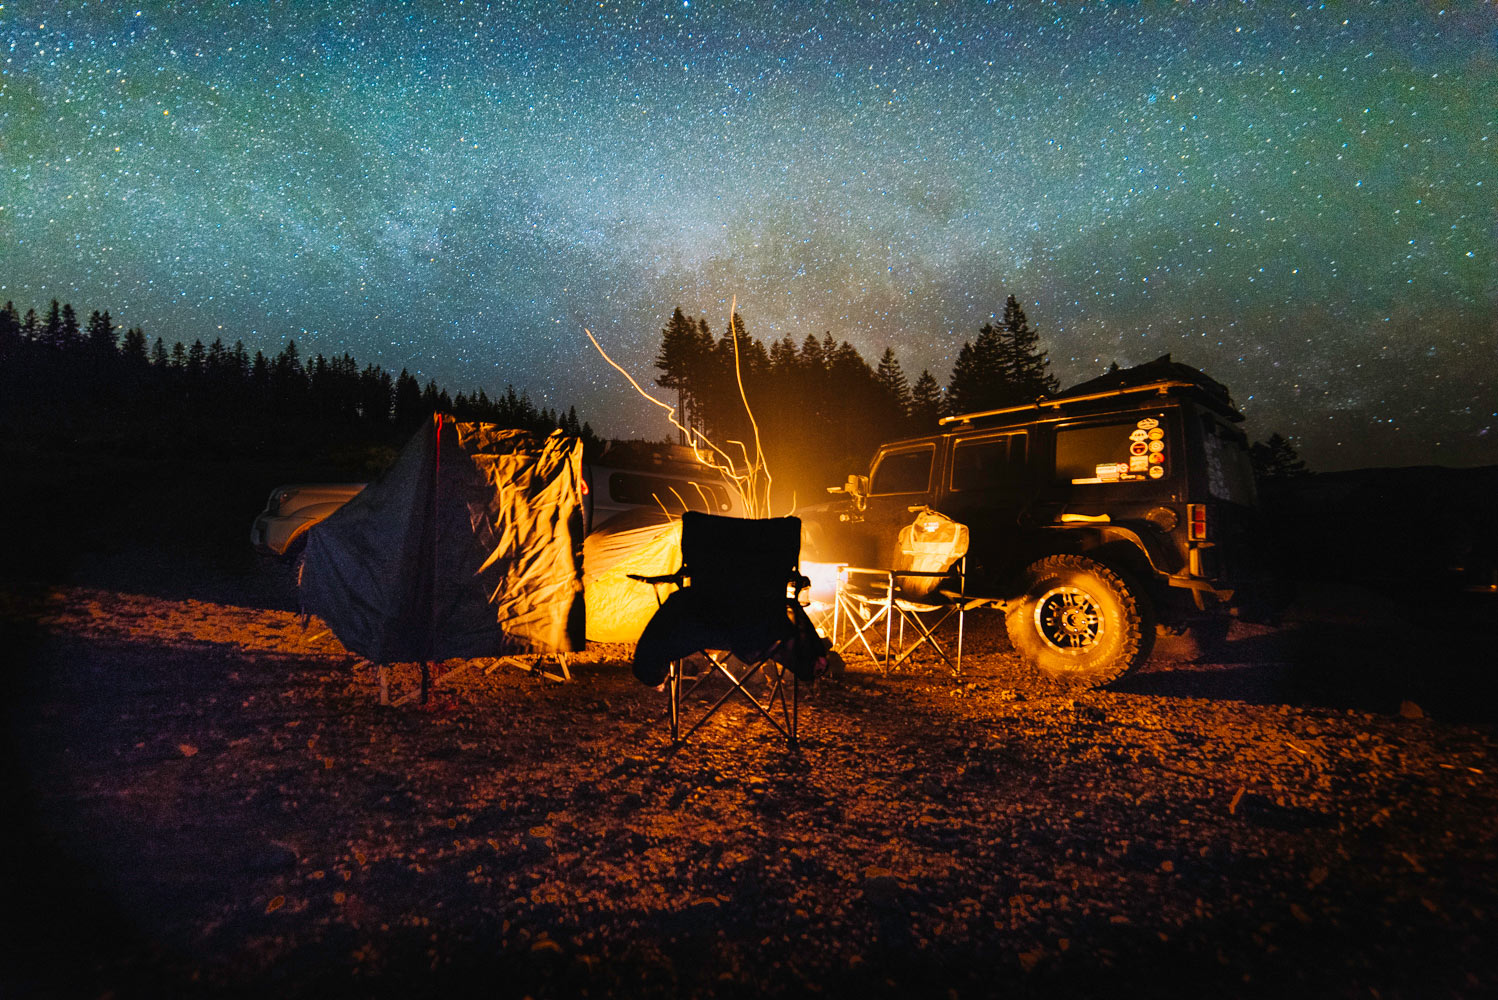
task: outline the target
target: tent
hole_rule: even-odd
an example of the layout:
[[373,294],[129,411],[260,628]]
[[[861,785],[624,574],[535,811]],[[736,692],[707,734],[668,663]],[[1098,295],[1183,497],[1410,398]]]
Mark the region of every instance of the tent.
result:
[[673,574],[681,565],[681,521],[659,509],[644,507],[619,513],[596,526],[584,543],[584,582],[588,641],[635,643],[659,606],[655,587],[626,578],[628,573],[644,576]]
[[321,617],[348,649],[376,663],[431,661],[525,653],[559,653],[580,649],[585,642],[582,573],[581,440],[558,431],[543,439],[525,431],[437,416],[405,446],[392,468],[310,532],[301,577],[302,608]]

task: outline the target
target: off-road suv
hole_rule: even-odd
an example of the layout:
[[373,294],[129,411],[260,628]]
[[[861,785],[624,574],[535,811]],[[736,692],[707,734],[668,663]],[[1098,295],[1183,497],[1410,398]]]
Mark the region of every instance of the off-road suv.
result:
[[888,567],[897,533],[920,507],[929,507],[969,526],[966,591],[991,597],[1003,611],[1012,645],[1028,662],[1054,676],[1089,687],[1109,683],[1149,657],[1160,621],[1178,627],[1202,613],[1230,613],[1267,594],[1253,479],[1240,415],[1222,384],[1165,356],[1151,363],[1112,372],[1032,404],[942,418],[940,433],[880,445],[866,476],[849,476],[845,499],[825,506],[808,531],[803,558]]

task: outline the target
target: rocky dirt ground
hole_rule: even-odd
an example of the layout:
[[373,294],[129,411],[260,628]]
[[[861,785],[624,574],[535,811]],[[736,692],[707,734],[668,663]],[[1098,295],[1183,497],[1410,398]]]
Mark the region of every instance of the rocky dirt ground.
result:
[[[1076,995],[1394,997],[1481,996],[1498,994],[1493,928],[1498,921],[1498,763],[1490,673],[1495,623],[1490,594],[1396,601],[1348,586],[1312,585],[1276,627],[1235,623],[1224,637],[1166,643],[1148,668],[1104,693],[1059,691],[1017,662],[993,616],[972,615],[962,679],[926,661],[888,677],[856,658],[802,701],[800,749],[792,751],[752,713],[738,708],[673,753],[662,729],[663,695],[632,680],[622,646],[590,650],[563,685],[512,668],[464,670],[437,687],[428,707],[380,708],[374,678],[314,622],[303,628],[285,576],[226,556],[239,523],[167,544],[166,526],[128,543],[77,545],[55,565],[27,546],[0,584],[0,639],[13,657],[6,710],[8,831],[5,996],[327,995],[1034,996]],[[396,692],[409,691],[415,670],[398,668]]]

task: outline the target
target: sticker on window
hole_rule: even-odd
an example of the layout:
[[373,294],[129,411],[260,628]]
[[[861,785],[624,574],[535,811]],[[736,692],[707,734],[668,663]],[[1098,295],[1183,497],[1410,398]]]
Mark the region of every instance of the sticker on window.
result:
[[1055,475],[1058,482],[1076,485],[1136,483],[1163,478],[1166,473],[1166,436],[1159,417],[1145,417],[1137,421],[1075,425],[1059,428],[1056,433]]

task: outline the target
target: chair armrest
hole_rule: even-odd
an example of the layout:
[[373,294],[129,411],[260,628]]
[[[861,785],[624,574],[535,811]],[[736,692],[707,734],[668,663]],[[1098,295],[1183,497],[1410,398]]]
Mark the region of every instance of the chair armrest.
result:
[[841,573],[845,576],[851,576],[858,575],[887,577],[892,574],[892,570],[868,567],[845,566],[841,568]]
[[681,587],[685,576],[680,572],[668,575],[662,575],[646,576],[634,574],[626,574],[627,578],[639,582],[653,584],[674,584]]
[[893,576],[906,577],[941,578],[953,575],[959,571],[955,569],[932,571],[922,571],[899,569],[882,569],[858,567],[844,567],[842,571],[847,575],[861,575],[885,577]]

